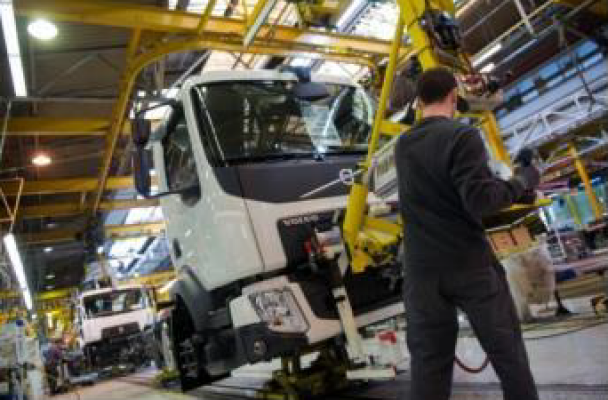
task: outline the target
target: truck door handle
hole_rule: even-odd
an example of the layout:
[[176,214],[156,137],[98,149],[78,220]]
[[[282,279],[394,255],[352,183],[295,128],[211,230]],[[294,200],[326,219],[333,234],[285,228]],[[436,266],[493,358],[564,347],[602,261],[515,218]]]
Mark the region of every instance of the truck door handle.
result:
[[178,240],[176,239],[174,239],[172,243],[173,247],[174,254],[176,258],[181,258],[182,254],[182,250]]

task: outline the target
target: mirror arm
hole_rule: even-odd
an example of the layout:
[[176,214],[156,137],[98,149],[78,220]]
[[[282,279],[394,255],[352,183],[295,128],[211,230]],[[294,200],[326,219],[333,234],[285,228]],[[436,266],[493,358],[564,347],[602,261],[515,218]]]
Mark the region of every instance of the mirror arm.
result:
[[164,197],[171,195],[180,195],[199,186],[200,185],[195,185],[176,190],[167,191],[163,192],[153,195],[140,194],[145,198],[148,199],[156,199]]

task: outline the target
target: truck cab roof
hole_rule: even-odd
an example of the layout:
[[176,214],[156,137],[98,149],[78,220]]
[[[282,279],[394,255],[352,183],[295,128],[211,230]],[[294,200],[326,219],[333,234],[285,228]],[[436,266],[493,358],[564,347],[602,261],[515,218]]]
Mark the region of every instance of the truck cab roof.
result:
[[[274,70],[233,71],[232,69],[225,71],[214,71],[206,72],[201,75],[188,78],[185,82],[180,93],[188,90],[193,86],[207,83],[233,81],[276,80],[297,81],[296,74],[289,72],[281,72]],[[338,76],[322,74],[316,74],[312,73],[311,80],[316,82],[354,86],[358,86],[353,82],[346,78]]]
[[118,291],[134,289],[142,289],[145,287],[141,285],[124,285],[114,289],[110,287],[98,289],[83,291],[85,292],[80,293],[80,297],[87,297],[102,294],[109,293],[114,291]]

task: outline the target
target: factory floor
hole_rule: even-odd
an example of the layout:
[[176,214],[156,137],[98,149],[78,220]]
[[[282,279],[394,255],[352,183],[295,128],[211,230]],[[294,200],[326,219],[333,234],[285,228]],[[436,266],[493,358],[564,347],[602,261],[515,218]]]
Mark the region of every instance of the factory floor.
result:
[[[591,315],[588,309],[581,308],[589,301],[565,300],[566,307],[577,313],[556,324],[531,324],[524,326],[527,347],[533,372],[539,389],[541,400],[608,400],[608,318]],[[234,371],[232,377],[209,386],[184,394],[174,391],[155,388],[152,383],[157,371],[150,369],[126,376],[96,383],[92,386],[79,388],[75,391],[50,398],[50,400],[161,400],[229,400],[262,398],[258,390],[280,363],[272,362],[246,366]],[[376,382],[318,398],[324,400],[408,400],[408,361],[399,364],[405,371],[392,381]],[[480,374],[469,374],[457,368],[454,372],[454,386],[451,400],[499,400],[503,398],[497,378],[492,368],[488,368]],[[462,337],[458,343],[457,354],[470,365],[479,365],[485,356],[475,338]],[[398,342],[405,348],[402,336]],[[407,355],[402,359],[407,360]]]
[[[155,372],[151,370],[95,384],[94,386],[80,388],[76,391],[52,397],[51,400],[122,400],[126,399],[149,400],[201,400],[236,399],[256,398],[255,391],[248,388],[258,386],[259,382],[241,378],[231,378],[210,387],[202,388],[186,394],[154,388],[151,383]],[[409,399],[407,387],[407,375],[402,375],[395,381],[371,384],[357,390],[347,391],[331,396],[324,396],[322,400],[405,400]],[[606,400],[608,396],[608,385],[539,385],[541,400]],[[502,396],[499,386],[495,384],[455,384],[451,400],[501,400]]]

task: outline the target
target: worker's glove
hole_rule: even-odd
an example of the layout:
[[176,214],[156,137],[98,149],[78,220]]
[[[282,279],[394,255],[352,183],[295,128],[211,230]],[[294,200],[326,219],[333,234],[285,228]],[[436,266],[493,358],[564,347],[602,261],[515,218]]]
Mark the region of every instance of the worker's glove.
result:
[[516,201],[517,203],[524,204],[534,204],[536,200],[537,196],[537,195],[536,191],[532,189],[533,190],[526,190]]

